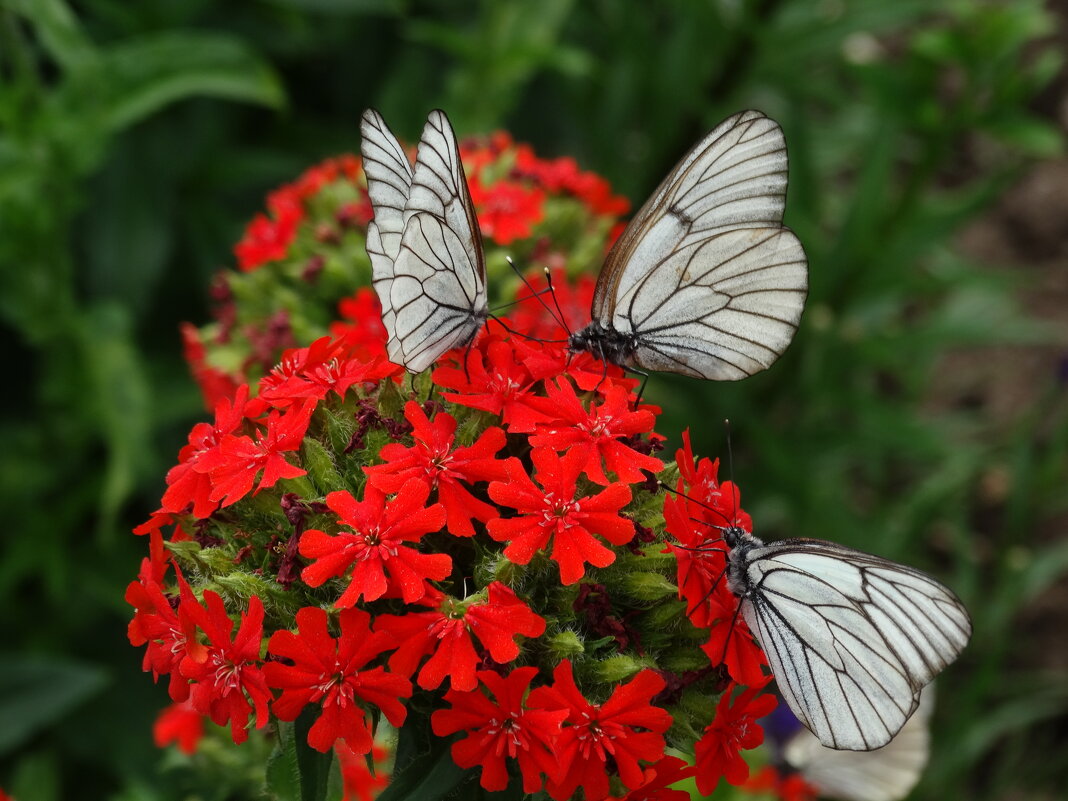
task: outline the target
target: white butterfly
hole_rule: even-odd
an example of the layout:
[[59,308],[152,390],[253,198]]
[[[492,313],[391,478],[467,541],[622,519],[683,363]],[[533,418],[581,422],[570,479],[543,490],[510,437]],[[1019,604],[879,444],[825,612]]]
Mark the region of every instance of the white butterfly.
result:
[[888,744],[876,750],[864,752],[836,750],[824,747],[813,734],[802,728],[784,744],[782,757],[788,765],[801,773],[806,782],[815,788],[821,796],[848,801],[898,801],[906,796],[917,783],[929,757],[929,721],[933,705],[934,686],[930,685],[921,692],[918,709],[901,730]]
[[382,305],[384,324],[388,334],[387,351],[390,359],[414,373],[422,372],[446,351],[468,344],[475,337],[488,315],[481,236],[460,158],[455,135],[444,111],[432,110],[422,131],[414,171],[403,149],[377,112],[369,109],[363,114],[361,152],[375,219],[368,225],[367,250],[372,262],[372,281]]
[[756,111],[745,111],[728,118],[702,139],[671,172],[633,218],[607,256],[596,286],[590,325],[569,337],[572,352],[589,351],[609,363],[717,380],[739,380],[769,367],[788,346],[799,322],[807,292],[807,260],[798,238],[782,225],[787,179],[787,155],[783,134],[776,122]]
[[790,539],[766,544],[735,525],[722,530],[728,551],[727,584],[740,601],[740,612],[765,653],[781,694],[797,718],[828,748],[867,751],[887,745],[917,709],[922,689],[963,650],[972,632],[967,610],[951,590],[919,570],[830,542],[811,539]]

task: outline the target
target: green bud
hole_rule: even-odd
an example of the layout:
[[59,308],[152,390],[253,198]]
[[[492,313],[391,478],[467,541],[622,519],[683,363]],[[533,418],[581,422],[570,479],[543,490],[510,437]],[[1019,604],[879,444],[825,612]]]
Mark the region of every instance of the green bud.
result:
[[320,490],[319,494],[324,496],[332,491],[349,489],[349,487],[337,470],[332,455],[318,440],[311,438],[306,438],[303,443],[301,453],[303,466],[308,471],[308,475],[316,487]]
[[652,665],[633,656],[621,654],[601,661],[592,667],[591,673],[599,682],[614,684],[628,680],[644,668]]
[[630,573],[623,577],[621,582],[623,591],[632,598],[639,601],[652,602],[677,595],[677,587],[664,576],[658,573],[640,571]]
[[578,656],[585,652],[583,642],[577,633],[571,630],[565,630],[546,636],[545,640],[549,651],[557,662],[561,660]]

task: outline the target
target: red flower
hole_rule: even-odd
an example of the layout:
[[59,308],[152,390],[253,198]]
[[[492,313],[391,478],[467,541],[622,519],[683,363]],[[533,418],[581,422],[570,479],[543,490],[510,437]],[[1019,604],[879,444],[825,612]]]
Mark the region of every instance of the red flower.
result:
[[260,383],[260,398],[277,408],[285,408],[295,401],[307,398],[323,399],[332,391],[341,398],[352,385],[367,381],[375,382],[395,372],[397,367],[389,364],[384,357],[373,357],[367,361],[346,356],[344,342],[325,335],[305,348],[291,349],[284,352],[281,361]]
[[295,406],[284,414],[276,410],[271,410],[265,423],[266,431],[257,431],[255,440],[247,436],[226,435],[216,448],[203,454],[195,465],[197,472],[209,473],[214,487],[210,496],[210,500],[221,500],[223,507],[231,505],[247,495],[256,481],[256,477],[262,472],[256,492],[274,486],[278,480],[304,475],[306,471],[289,463],[281,454],[299,449],[316,405],[315,399],[309,399],[299,406]]
[[487,589],[488,599],[485,603],[462,604],[447,598],[438,609],[426,612],[411,612],[403,616],[381,615],[376,621],[376,630],[388,631],[400,645],[389,661],[390,670],[406,676],[412,676],[423,657],[432,654],[419,673],[418,684],[425,689],[436,689],[447,676],[452,690],[469,691],[476,687],[475,669],[482,661],[474,646],[472,635],[477,638],[493,660],[501,665],[510,662],[519,655],[519,648],[515,641],[515,636],[538,637],[545,631],[545,620],[537,615],[505,585],[493,581]]
[[692,501],[689,513],[693,519],[709,524],[704,528],[737,525],[752,532],[752,518],[740,507],[740,493],[736,485],[729,481],[721,485],[718,480],[719,460],[701,459],[695,462],[688,429],[682,433],[684,447],[676,451],[676,460],[680,473],[680,480],[678,491]]
[[335,605],[340,608],[352,606],[361,596],[367,601],[377,600],[390,590],[399,591],[406,604],[417,601],[427,593],[427,580],[442,580],[452,571],[452,560],[448,555],[423,553],[402,543],[419,541],[424,534],[439,530],[445,522],[445,511],[439,503],[424,509],[429,493],[427,486],[413,482],[402,488],[388,505],[384,494],[369,484],[365,489],[364,500],[358,503],[348,491],[331,492],[326,498],[326,503],[353,533],[342,531],[333,537],[314,529],[303,532],[299,547],[300,555],[317,561],[302,570],[302,579],[313,587],[321,586],[326,580],[343,575],[354,565],[350,583]]
[[576,499],[576,483],[588,456],[580,450],[574,449],[561,458],[551,451],[536,449],[531,455],[540,488],[530,479],[518,461],[510,464],[508,482],[494,482],[489,485],[489,495],[495,501],[520,511],[520,516],[490,520],[487,525],[490,536],[497,541],[509,541],[503,555],[517,564],[527,564],[537,551],[547,548],[552,540],[551,560],[558,562],[562,584],[569,585],[583,577],[585,563],[603,568],[615,561],[615,553],[600,543],[594,535],[602,536],[614,545],[623,545],[634,536],[634,522],[618,516],[618,511],[631,500],[630,488],[619,482],[611,484],[598,494]]
[[549,794],[558,801],[571,798],[581,785],[587,799],[604,799],[608,793],[608,762],[612,760],[624,785],[632,789],[641,785],[645,779],[639,761],[656,762],[664,756],[665,741],[661,734],[671,726],[671,716],[663,709],[651,705],[651,699],[665,687],[665,681],[651,670],[643,670],[629,682],[618,687],[604,704],[597,706],[586,700],[575,684],[570,662],[565,660],[554,669],[554,685],[533,690],[528,699],[529,708],[566,709],[568,714],[554,750],[560,765],[560,775],[555,778],[551,777],[548,786]]
[[372,748],[372,738],[368,723],[368,712],[356,700],[378,707],[393,726],[401,726],[407,711],[399,699],[411,697],[411,682],[380,667],[366,669],[367,664],[394,645],[392,636],[384,633],[371,633],[370,616],[362,610],[346,609],[339,614],[340,636],[336,639],[328,634],[326,611],[317,607],[304,607],[296,613],[298,633],[279,631],[272,635],[267,649],[272,654],[292,661],[292,665],[276,661],[269,662],[263,667],[269,686],[282,689],[282,694],[271,707],[280,720],[292,721],[298,717],[306,705],[320,703],[323,710],[307,734],[309,746],[326,753],[341,738],[357,754],[368,754]]
[[181,612],[206,634],[209,645],[205,650],[196,652],[191,649],[181,663],[181,673],[193,681],[190,690],[190,701],[196,711],[211,718],[218,726],[229,721],[234,742],[240,744],[248,738],[247,723],[254,704],[256,715],[256,728],[262,728],[267,722],[268,703],[271,697],[261,669],[259,657],[263,632],[264,606],[257,596],[250,597],[248,612],[242,615],[240,628],[231,641],[234,623],[227,613],[221,597],[212,591],[204,591],[205,607],[198,604],[187,586],[182,588]]
[[472,518],[485,522],[497,514],[495,507],[475,498],[464,484],[505,478],[507,461],[494,459],[494,455],[505,445],[505,435],[502,429],[495,427],[487,428],[472,446],[453,449],[457,424],[455,417],[440,411],[431,422],[417,403],[410,401],[405,405],[405,417],[412,426],[415,445],[409,448],[397,443],[386,444],[379,453],[386,464],[363,468],[371,484],[384,492],[394,493],[410,481],[423,482],[431,490],[436,490],[438,499],[445,508],[447,529],[454,535],[468,537],[475,535]]
[[772,712],[778,702],[774,695],[769,694],[757,696],[770,680],[769,676],[761,685],[751,687],[742,692],[731,704],[731,697],[736,686],[733,682],[723,694],[717,706],[716,716],[695,746],[696,784],[701,793],[710,794],[723,776],[731,785],[738,786],[749,777],[749,766],[738,752],[758,747],[763,741],[763,731],[757,720]]
[[500,181],[488,187],[484,187],[476,175],[469,182],[471,197],[477,213],[479,225],[483,236],[492,238],[497,244],[507,245],[516,240],[531,236],[534,226],[541,222],[544,216],[544,207],[545,194],[542,190],[504,181]]
[[721,664],[726,666],[730,677],[738,683],[747,686],[755,686],[764,684],[767,678],[761,667],[767,664],[764,653],[754,640],[745,621],[737,612],[737,599],[731,606],[727,608],[712,622],[710,640],[701,647],[714,666]]
[[213,424],[199,423],[194,426],[188,438],[188,444],[179,451],[179,463],[167,473],[166,482],[168,486],[162,498],[162,509],[174,513],[183,512],[191,503],[193,516],[199,519],[206,519],[219,506],[218,500],[211,499],[213,484],[206,470],[197,470],[200,459],[219,446],[223,439],[234,432],[243,421],[249,392],[248,385],[242,384],[231,397],[221,398],[215,406],[215,420]]
[[467,732],[467,736],[450,746],[454,763],[465,769],[482,766],[480,785],[488,791],[504,790],[509,780],[505,759],[516,759],[523,778],[524,793],[537,793],[542,787],[542,775],[555,776],[558,766],[553,743],[568,712],[564,708],[532,709],[524,707],[523,700],[531,681],[538,671],[535,667],[515,668],[505,677],[491,671],[479,671],[477,677],[488,694],[479,689],[464,693],[454,689],[446,692],[445,699],[453,708],[437,710],[430,716],[434,735],[445,737],[460,731]]
[[274,207],[275,219],[271,219],[262,214],[257,215],[247,227],[243,238],[235,247],[235,254],[240,269],[245,272],[251,271],[267,262],[284,258],[296,236],[297,228],[304,216],[302,208],[296,204],[288,202],[275,202]]
[[155,681],[162,675],[170,675],[168,691],[172,701],[185,701],[189,696],[189,685],[187,679],[181,675],[178,669],[187,652],[187,632],[163,591],[161,574],[150,559],[144,559],[138,580],[128,585],[125,595],[126,602],[135,607],[136,611],[128,626],[128,639],[135,647],[147,645],[143,661],[143,670],[152,672]]
[[798,773],[782,773],[773,766],[767,765],[742,785],[745,790],[763,795],[771,792],[782,801],[816,801],[819,794],[818,790],[806,782],[802,774]]
[[176,743],[180,751],[188,755],[195,753],[200,740],[204,733],[204,717],[187,702],[173,703],[161,710],[153,725],[153,738],[156,746],[162,748],[172,743]]
[[655,473],[661,471],[664,466],[660,460],[635,450],[618,439],[651,432],[656,418],[648,409],[631,410],[629,392],[618,386],[609,386],[604,403],[586,410],[569,381],[559,380],[546,386],[548,396],[540,405],[543,411],[554,414],[556,418],[553,422],[537,426],[536,435],[529,437],[534,448],[544,447],[583,455],[583,470],[592,481],[604,485],[610,483],[601,465],[616,473],[619,481],[634,483],[644,480],[643,469]]
[[536,424],[550,420],[548,415],[533,408],[530,400],[534,398],[533,387],[534,381],[529,372],[517,358],[511,342],[491,337],[484,337],[470,350],[466,358],[466,368],[445,365],[433,371],[434,383],[455,391],[444,395],[445,400],[465,406],[483,410],[500,416],[510,432],[527,433],[533,431]]
[[356,356],[361,356],[369,360],[373,357],[385,357],[386,350],[387,333],[381,319],[381,305],[376,293],[370,287],[360,287],[354,295],[344,298],[338,303],[338,314],[344,320],[332,322],[329,328],[331,336],[341,341],[349,352]]
[[688,791],[682,790],[670,789],[669,785],[694,775],[695,768],[683,760],[673,756],[666,756],[644,770],[642,784],[618,799],[610,796],[610,801],[690,801],[691,797]]
[[373,801],[389,783],[389,775],[386,771],[384,763],[388,757],[388,752],[377,744],[373,745],[371,753],[375,766],[374,773],[370,770],[367,759],[362,755],[355,753],[343,740],[335,744],[335,752],[338,759],[342,781],[342,801]]
[[213,409],[222,398],[232,398],[239,384],[232,375],[208,363],[206,349],[201,339],[199,330],[190,323],[181,323],[180,332],[183,344],[183,355],[201,392],[206,409]]

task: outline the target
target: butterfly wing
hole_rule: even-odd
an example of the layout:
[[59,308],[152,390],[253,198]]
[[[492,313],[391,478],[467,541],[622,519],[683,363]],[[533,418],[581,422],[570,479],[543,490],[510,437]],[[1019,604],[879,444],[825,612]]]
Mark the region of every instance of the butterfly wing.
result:
[[757,111],[743,111],[720,124],[690,151],[641,208],[608,255],[599,278],[593,306],[593,320],[633,339],[637,346],[631,361],[637,366],[717,380],[738,380],[768,367],[788,345],[799,322],[807,291],[807,261],[799,240],[782,225],[787,177],[787,158],[784,138],[778,124]]
[[748,591],[742,601],[742,614],[764,650],[780,690],[792,711],[827,748],[870,751],[888,743],[916,710],[920,691],[961,652],[971,635],[971,624],[965,607],[949,589],[923,572],[839,545],[817,540],[793,539],[745,551],[745,579]]
[[821,796],[849,801],[898,801],[908,795],[917,782],[928,760],[930,739],[929,720],[933,705],[933,684],[922,691],[918,708],[901,730],[888,744],[876,750],[865,752],[836,750],[824,747],[809,731],[802,729],[786,743],[783,756],[788,764],[801,772],[807,783],[815,787]]
[[423,129],[410,190],[404,210],[404,227],[390,292],[390,304],[396,313],[395,329],[387,346],[391,360],[404,365],[410,372],[421,372],[447,350],[471,342],[487,315],[484,259],[479,229],[452,127],[442,111],[432,111]]
[[364,111],[361,122],[361,155],[367,182],[368,194],[374,213],[374,219],[368,224],[366,246],[372,265],[372,282],[382,306],[383,323],[392,337],[395,316],[390,299],[390,291],[394,275],[394,264],[399,253],[404,224],[404,212],[411,186],[413,170],[405,152],[378,112],[372,109]]

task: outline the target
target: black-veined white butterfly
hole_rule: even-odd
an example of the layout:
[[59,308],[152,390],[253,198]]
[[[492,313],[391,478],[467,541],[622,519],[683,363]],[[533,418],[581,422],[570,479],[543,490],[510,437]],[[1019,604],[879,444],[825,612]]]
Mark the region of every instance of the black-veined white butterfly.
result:
[[422,372],[446,351],[470,343],[488,316],[482,239],[461,162],[455,135],[444,111],[431,111],[423,130],[413,170],[405,152],[377,112],[367,109],[361,121],[361,151],[374,218],[368,227],[367,250],[372,262],[372,280],[382,305],[389,358],[414,373]]
[[738,526],[728,524],[722,532],[727,549],[727,585],[739,599],[741,615],[763,649],[781,694],[798,719],[828,748],[867,751],[884,746],[894,738],[917,709],[922,689],[963,650],[971,635],[971,622],[964,606],[951,590],[919,570],[827,541],[796,538],[765,544]]
[[934,685],[930,685],[921,692],[918,709],[898,733],[887,745],[872,751],[846,751],[827,748],[794,718],[788,708],[777,709],[763,725],[784,769],[798,772],[821,796],[846,801],[898,801],[906,796],[917,783],[929,757],[929,720],[933,707]]
[[622,366],[672,372],[705,379],[739,380],[769,367],[789,345],[799,322],[807,292],[807,260],[798,238],[782,225],[787,179],[787,157],[784,137],[777,123],[757,111],[744,111],[725,120],[701,140],[678,164],[636,214],[606,257],[596,287],[589,327],[570,335],[569,346],[573,352],[588,351],[603,360]]

